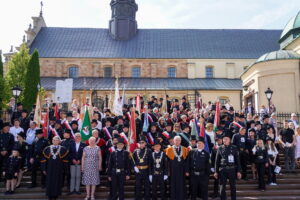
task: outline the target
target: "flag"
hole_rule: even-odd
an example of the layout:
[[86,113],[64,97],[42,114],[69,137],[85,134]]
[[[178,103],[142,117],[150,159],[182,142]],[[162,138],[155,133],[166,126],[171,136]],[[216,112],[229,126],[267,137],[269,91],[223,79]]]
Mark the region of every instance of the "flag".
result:
[[88,109],[85,109],[85,113],[84,118],[82,123],[82,127],[80,131],[81,137],[82,137],[82,141],[85,141],[89,139],[92,135],[92,131],[89,115]]
[[49,123],[48,114],[50,113],[46,112],[43,112],[42,114],[41,121],[43,133],[43,135],[46,139],[48,135],[48,129]]
[[191,135],[194,135],[198,141],[199,137],[197,127],[198,121],[196,119],[192,119],[190,122],[191,131]]
[[126,105],[126,100],[125,87],[125,83],[123,86],[122,100],[122,107],[125,103]]
[[167,113],[168,109],[167,111],[167,97],[166,99],[167,95],[165,95],[165,98],[163,98],[162,108],[161,109],[162,113]]
[[41,112],[40,97],[38,93],[36,103],[36,107],[34,115],[34,120],[37,124],[37,127],[40,127],[41,121]]
[[136,129],[135,116],[135,111],[133,108],[131,112],[130,125],[129,140],[128,151],[132,153],[134,152],[134,151],[137,147]]
[[200,97],[198,97],[197,104],[197,111],[199,112],[202,108],[202,98]]
[[140,100],[140,95],[137,95],[136,100],[136,109],[138,112],[139,114],[141,109]]
[[199,132],[199,137],[200,137],[204,138],[205,142],[205,145],[204,150],[208,152],[209,154],[210,152],[210,150],[209,149],[206,135],[204,123],[200,123],[198,124],[199,130],[198,128]]
[[147,133],[148,132],[149,124],[149,120],[147,111],[145,108],[144,115],[144,119],[143,128],[143,132]]
[[116,78],[115,85],[115,92],[113,106],[113,113],[116,115],[123,115],[122,107],[122,105],[123,107],[122,102],[120,98],[119,93],[118,78]]
[[216,109],[214,121],[214,130],[216,133],[217,128],[219,124],[220,118],[220,102],[218,102],[220,101],[216,102]]

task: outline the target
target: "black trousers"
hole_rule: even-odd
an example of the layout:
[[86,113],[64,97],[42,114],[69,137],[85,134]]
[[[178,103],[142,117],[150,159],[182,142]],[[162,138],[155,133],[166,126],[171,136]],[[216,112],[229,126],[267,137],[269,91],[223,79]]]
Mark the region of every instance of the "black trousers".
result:
[[240,160],[242,172],[242,178],[245,179],[247,178],[247,165],[249,157],[249,154],[244,151],[240,151],[239,157],[240,155]]
[[63,176],[62,184],[63,188],[65,184],[65,179],[67,179],[67,186],[70,187],[70,181],[71,177],[70,170],[70,165],[71,161],[67,162],[69,163],[64,163]]
[[225,168],[221,170],[219,174],[220,174],[220,198],[221,200],[225,200],[227,199],[226,194],[226,188],[227,180],[229,180],[230,187],[231,193],[231,200],[236,200],[236,173],[237,173],[235,168],[233,168],[227,169]]
[[198,195],[199,190],[201,195],[202,200],[207,200],[208,198],[208,184],[209,176],[204,173],[202,174],[204,175],[195,175],[192,171],[191,176],[191,198],[192,200],[196,200],[196,199]]
[[3,157],[0,153],[0,180],[1,182],[1,177],[3,173],[4,168],[7,160],[9,156],[9,153],[8,153],[4,156]]
[[258,183],[259,185],[258,189],[263,189],[264,191],[266,187],[265,186],[265,182],[264,178],[265,172],[265,163],[256,163],[256,165],[258,176]]
[[[135,185],[135,200],[142,200],[140,199],[150,200],[150,184],[148,170],[149,169],[145,169],[141,170],[140,168],[139,173],[135,173],[136,180]],[[142,195],[142,188],[144,192],[144,195]]]
[[219,192],[219,179],[214,178],[214,194],[218,194]]
[[268,173],[268,183],[276,183],[276,175],[275,171],[276,165],[275,166],[270,164],[269,162]]
[[126,176],[124,172],[120,172],[122,173],[113,173],[111,179],[112,179],[111,184],[111,189],[110,200],[115,200],[119,199],[120,200],[124,200],[124,188]]
[[37,171],[40,171],[41,173],[41,185],[44,186],[45,186],[46,181],[46,177],[42,171],[41,166],[40,159],[34,159],[34,163],[32,165],[32,173],[31,178],[32,182],[32,186],[36,186],[37,182]]
[[152,200],[156,200],[158,198],[157,191],[157,186],[160,190],[160,192],[161,198],[162,200],[166,199],[165,188],[165,186],[164,175],[153,175],[152,180]]

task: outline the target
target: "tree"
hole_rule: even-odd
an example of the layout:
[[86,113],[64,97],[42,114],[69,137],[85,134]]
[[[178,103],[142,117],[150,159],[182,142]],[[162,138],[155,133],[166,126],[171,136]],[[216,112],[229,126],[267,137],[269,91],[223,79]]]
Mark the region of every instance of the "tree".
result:
[[33,105],[34,105],[37,98],[38,90],[38,85],[40,85],[40,71],[39,58],[39,54],[37,50],[34,50],[33,54],[32,54],[30,59],[28,65],[27,71],[25,77],[25,87],[23,95],[24,95],[23,106],[26,109],[30,110],[32,106]]
[[[25,76],[27,71],[29,59],[30,59],[29,49],[27,48],[26,44],[22,44],[19,51],[13,55],[11,59],[8,63],[8,70],[7,74],[5,78],[7,82],[6,87],[6,93],[9,94],[8,98],[10,98],[12,94],[11,94],[10,90],[15,86],[17,85],[21,87],[24,91],[25,85]],[[18,99],[18,100],[22,102],[24,95],[23,91]]]
[[4,75],[3,64],[2,59],[2,55],[0,51],[0,111],[1,111],[4,105],[4,100],[5,88]]

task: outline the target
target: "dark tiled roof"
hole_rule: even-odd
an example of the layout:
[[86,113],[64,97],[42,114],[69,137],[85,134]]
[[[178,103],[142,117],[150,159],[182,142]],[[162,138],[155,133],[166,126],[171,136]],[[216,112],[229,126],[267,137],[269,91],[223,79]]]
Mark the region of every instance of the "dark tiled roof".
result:
[[139,29],[137,35],[129,41],[117,41],[112,39],[109,35],[108,29],[84,28],[64,28],[46,27],[41,29],[31,46],[31,53],[36,47],[39,51],[40,57],[49,58],[154,58],[159,58],[214,59],[255,59],[268,52],[278,50],[279,48],[278,40],[282,31],[280,30],[256,30],[224,29]]
[[[119,78],[119,84],[120,90],[125,83],[127,91],[128,90],[190,90],[242,90],[242,81],[239,79],[224,79],[214,78],[210,79],[200,78],[196,79],[178,78],[157,78],[153,79],[149,78]],[[115,88],[115,78],[96,78],[92,77],[84,78],[73,78],[73,89],[76,90],[110,90]],[[64,80],[65,78],[46,77],[42,77],[41,82],[42,86],[47,90],[55,90],[55,84],[56,80]]]

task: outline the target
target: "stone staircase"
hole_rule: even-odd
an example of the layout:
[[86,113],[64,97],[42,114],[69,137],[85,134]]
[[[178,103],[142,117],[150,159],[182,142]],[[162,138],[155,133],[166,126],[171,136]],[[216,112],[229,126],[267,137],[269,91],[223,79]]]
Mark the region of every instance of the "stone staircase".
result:
[[[297,169],[297,174],[286,174],[284,168],[283,161],[283,157],[281,154],[280,158],[281,162],[281,166],[283,167],[282,174],[277,176],[277,186],[271,186],[267,185],[267,190],[263,192],[256,189],[258,184],[256,180],[249,179],[248,181],[242,180],[237,181],[237,200],[285,200],[300,199],[300,169]],[[45,195],[45,190],[40,187],[29,189],[28,188],[30,185],[30,178],[29,174],[26,174],[23,179],[20,188],[16,189],[15,194],[11,195],[4,195],[4,191],[5,191],[3,182],[0,183],[0,200],[11,200],[16,199],[20,200],[37,199],[47,199]],[[96,192],[96,199],[103,200],[107,198],[109,192],[109,188],[107,186],[107,176],[101,176],[101,184],[97,187]],[[134,195],[134,176],[131,176],[130,180],[126,182],[125,191],[125,195],[126,199],[133,199]],[[64,187],[63,194],[59,199],[63,199],[82,200],[85,196],[84,190],[85,192],[84,186],[81,187],[82,195],[67,195],[68,191],[69,192],[67,187]],[[213,189],[213,179],[211,179],[209,183],[209,193],[211,193]],[[230,193],[228,185],[227,190],[228,199],[230,199]],[[248,171],[249,175],[248,177],[252,178],[250,167]]]

